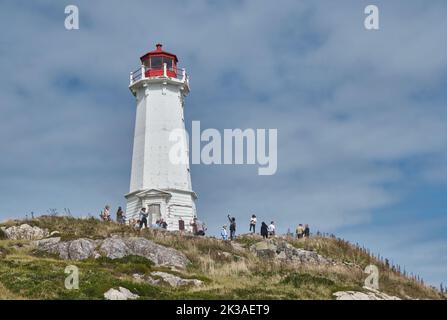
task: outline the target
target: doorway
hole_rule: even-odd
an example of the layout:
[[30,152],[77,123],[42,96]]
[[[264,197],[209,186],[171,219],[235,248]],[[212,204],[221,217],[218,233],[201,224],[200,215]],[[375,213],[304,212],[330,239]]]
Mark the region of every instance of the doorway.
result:
[[156,224],[154,223],[161,218],[160,205],[161,204],[149,204],[148,206],[148,210],[149,216],[150,222],[149,220],[150,225]]

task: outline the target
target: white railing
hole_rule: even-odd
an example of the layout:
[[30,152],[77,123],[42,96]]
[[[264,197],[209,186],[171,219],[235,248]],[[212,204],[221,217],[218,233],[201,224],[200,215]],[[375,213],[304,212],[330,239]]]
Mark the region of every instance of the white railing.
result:
[[[184,82],[188,82],[188,76],[185,69],[177,67],[167,68],[166,62],[162,67],[150,68],[142,65],[134,71],[130,72],[130,85],[140,80],[148,78],[160,78],[160,77],[180,80],[180,81]],[[149,70],[149,76],[147,74]]]

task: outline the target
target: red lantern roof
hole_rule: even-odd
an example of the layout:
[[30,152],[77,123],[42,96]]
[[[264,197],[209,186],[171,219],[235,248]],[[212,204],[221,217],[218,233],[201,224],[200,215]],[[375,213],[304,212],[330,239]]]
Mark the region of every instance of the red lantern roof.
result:
[[140,59],[142,62],[148,58],[154,56],[161,56],[172,57],[177,64],[178,60],[176,55],[162,50],[162,44],[158,43],[156,45],[156,49],[147,53],[140,58]]

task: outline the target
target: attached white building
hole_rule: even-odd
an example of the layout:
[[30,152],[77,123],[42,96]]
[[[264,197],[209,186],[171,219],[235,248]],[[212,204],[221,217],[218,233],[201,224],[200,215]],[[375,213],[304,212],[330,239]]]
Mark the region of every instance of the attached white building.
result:
[[[152,224],[162,217],[168,224],[168,230],[178,230],[182,220],[186,230],[190,230],[190,223],[196,215],[195,201],[198,196],[192,191],[188,151],[188,141],[186,137],[184,118],[184,99],[189,92],[189,81],[185,70],[177,67],[178,60],[176,55],[163,51],[161,44],[157,44],[155,50],[148,53],[140,58],[142,65],[137,71],[131,73],[129,87],[136,100],[136,117],[130,187],[130,192],[125,195],[127,202],[126,216],[128,220],[138,218],[138,214],[142,207],[146,207],[149,213],[148,224]],[[179,164],[171,162],[168,153],[176,142],[168,140],[173,129],[180,133],[179,128],[184,134],[185,148],[184,155],[188,161]]]

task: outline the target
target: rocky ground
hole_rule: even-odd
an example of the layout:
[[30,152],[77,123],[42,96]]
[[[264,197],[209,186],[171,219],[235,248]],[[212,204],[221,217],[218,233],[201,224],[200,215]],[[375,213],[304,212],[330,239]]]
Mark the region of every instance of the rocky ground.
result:
[[[434,299],[442,297],[436,291],[388,269],[379,262],[345,242],[334,238],[290,239],[281,237],[265,240],[257,236],[245,235],[232,242],[204,237],[197,237],[158,230],[146,230],[139,232],[130,228],[112,223],[104,223],[93,219],[83,220],[71,218],[44,217],[25,223],[18,221],[9,222],[1,226],[0,239],[0,298],[39,299],[171,299],[186,298],[209,299],[317,299],[362,300],[390,300],[416,298],[421,299]],[[375,262],[381,270],[380,291],[364,287],[364,267]],[[64,287],[65,268],[72,265],[79,267],[79,289],[71,290]]]

